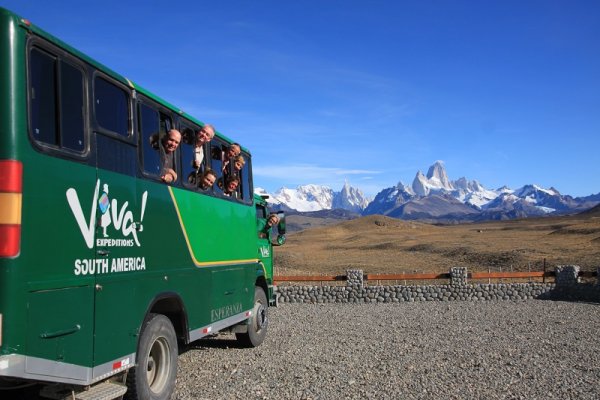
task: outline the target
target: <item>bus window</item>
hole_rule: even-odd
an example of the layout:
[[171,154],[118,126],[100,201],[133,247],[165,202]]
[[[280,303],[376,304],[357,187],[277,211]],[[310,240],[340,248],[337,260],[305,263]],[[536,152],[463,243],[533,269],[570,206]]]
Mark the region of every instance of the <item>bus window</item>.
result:
[[250,164],[251,160],[249,155],[245,153],[241,153],[245,160],[245,163],[241,171],[239,172],[240,176],[240,186],[238,190],[240,194],[240,198],[246,203],[252,203],[252,194],[251,179],[250,174],[251,168]]
[[122,136],[129,137],[129,97],[126,91],[115,85],[100,77],[96,77],[94,83],[94,103],[97,123],[103,128]]
[[262,205],[258,204],[256,206],[256,216],[257,220],[263,219],[266,220],[267,216],[267,214],[266,207]]
[[160,122],[159,121],[159,113],[154,109],[144,104],[140,104],[139,108],[140,128],[140,133],[142,152],[142,159],[143,171],[152,175],[158,175],[161,169],[160,162],[160,158],[158,150],[160,136],[159,131]]
[[84,80],[82,71],[59,57],[37,48],[32,48],[30,58],[30,94],[31,116],[31,134],[36,141],[46,144],[79,152],[83,152],[85,148],[84,99]]
[[84,113],[83,78],[81,70],[65,62],[61,62],[61,94],[60,98],[61,106],[61,147],[80,152],[84,150]]
[[57,93],[55,77],[56,76],[55,65],[57,61],[55,57],[34,48],[31,52],[30,63],[30,84],[31,120],[32,134],[35,140],[48,144],[54,145],[58,145],[58,139],[56,119],[57,108],[56,103]]
[[180,145],[180,151],[182,163],[182,176],[184,185],[193,188],[197,188],[197,180],[203,168],[195,168],[194,165],[195,133],[196,129],[183,125],[182,124],[180,131],[182,135],[182,139]]
[[[148,174],[156,176],[160,176],[162,168],[161,161],[160,143],[173,126],[171,118],[167,115],[144,103],[140,103],[139,110],[139,116],[140,136],[142,152],[142,158],[143,171]],[[174,169],[178,174],[178,168],[175,164]]]
[[223,179],[223,161],[224,151],[227,147],[225,143],[221,140],[215,137],[210,143],[211,155],[211,168],[216,172],[217,176],[217,180],[213,188],[216,193],[220,194],[224,193],[222,189],[224,184]]

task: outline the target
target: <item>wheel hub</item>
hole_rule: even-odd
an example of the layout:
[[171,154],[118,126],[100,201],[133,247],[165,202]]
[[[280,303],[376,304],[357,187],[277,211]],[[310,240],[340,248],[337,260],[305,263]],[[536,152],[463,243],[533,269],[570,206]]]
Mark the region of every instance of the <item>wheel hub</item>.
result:
[[257,319],[256,317],[257,327],[259,330],[266,326],[268,321],[267,320],[267,315],[265,306],[261,304],[260,303],[256,311]]

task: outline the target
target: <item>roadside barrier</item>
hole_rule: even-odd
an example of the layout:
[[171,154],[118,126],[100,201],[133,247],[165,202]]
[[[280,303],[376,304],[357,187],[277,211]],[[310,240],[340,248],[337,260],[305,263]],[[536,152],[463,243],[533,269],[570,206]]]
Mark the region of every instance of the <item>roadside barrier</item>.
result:
[[[468,301],[541,299],[564,300],[575,300],[600,302],[600,284],[598,280],[598,271],[588,272],[581,271],[579,266],[572,265],[556,266],[555,271],[511,272],[477,272],[469,273],[466,268],[452,268],[448,273],[392,274],[366,274],[361,270],[348,270],[346,275],[318,276],[275,276],[278,303],[369,303],[376,302],[391,303],[425,301]],[[425,285],[369,285],[368,281],[425,281],[428,280],[449,280],[449,284]],[[541,282],[514,283],[469,283],[469,280],[493,279],[544,279]],[[596,277],[596,283],[581,283],[583,277],[588,278]],[[305,282],[321,282],[320,286],[296,285]],[[342,285],[323,285],[323,282],[346,282]],[[553,278],[554,282],[546,282],[545,278]],[[295,285],[281,285],[287,282]]]

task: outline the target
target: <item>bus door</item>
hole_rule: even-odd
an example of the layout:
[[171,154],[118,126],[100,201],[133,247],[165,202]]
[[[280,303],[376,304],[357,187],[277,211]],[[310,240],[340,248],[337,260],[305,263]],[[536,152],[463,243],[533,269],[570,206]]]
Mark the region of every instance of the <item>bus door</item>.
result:
[[[29,82],[30,137],[41,151],[32,154],[30,159],[24,162],[21,255],[13,261],[22,268],[17,268],[6,278],[23,280],[27,297],[24,302],[13,286],[4,296],[12,301],[10,309],[19,314],[19,318],[5,318],[4,329],[22,332],[24,344],[8,343],[13,336],[5,335],[8,350],[31,356],[22,366],[30,376],[60,377],[83,381],[88,379],[88,367],[92,362],[94,275],[95,270],[93,250],[94,220],[88,213],[93,205],[88,187],[95,188],[96,171],[83,163],[69,161],[75,154],[82,160],[86,157],[87,142],[85,112],[85,77],[84,68],[79,61],[45,42],[36,39],[31,41],[28,52]],[[17,145],[15,154],[21,154]],[[1,368],[9,366],[7,361]],[[23,309],[16,305],[23,303]]]
[[[131,307],[133,295],[132,282],[135,278],[135,273],[143,267],[138,231],[143,212],[140,208],[141,199],[137,192],[136,178],[137,168],[137,152],[132,133],[130,113],[130,96],[127,88],[97,75],[94,80],[94,104],[97,125],[94,130],[97,169],[98,199],[95,250],[97,259],[101,260],[96,276],[95,301],[94,375],[116,372],[114,366],[121,367],[121,363],[115,363],[116,358],[134,353],[137,338],[128,325],[137,326],[139,317],[135,319],[130,317],[127,312]],[[128,364],[125,360],[123,367]]]

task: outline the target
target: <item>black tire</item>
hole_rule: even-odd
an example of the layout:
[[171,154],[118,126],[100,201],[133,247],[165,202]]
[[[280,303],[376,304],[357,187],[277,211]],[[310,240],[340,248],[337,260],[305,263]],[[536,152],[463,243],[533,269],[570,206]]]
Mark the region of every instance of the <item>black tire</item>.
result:
[[143,325],[141,334],[139,338],[137,355],[136,357],[137,365],[128,371],[127,382],[128,390],[126,394],[126,399],[145,400],[169,400],[175,388],[177,368],[178,348],[176,335],[171,321],[163,315],[157,314],[150,314]]
[[236,336],[239,344],[245,347],[257,347],[263,342],[267,334],[268,322],[268,303],[266,295],[264,291],[261,287],[255,287],[254,304],[251,316],[248,321],[248,329],[247,333],[237,333]]

